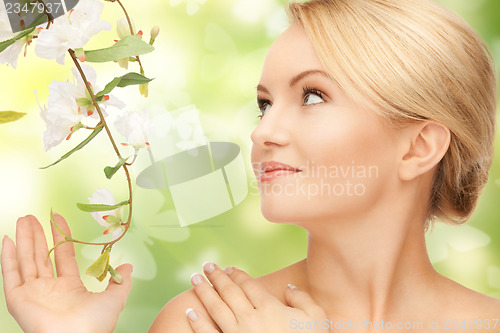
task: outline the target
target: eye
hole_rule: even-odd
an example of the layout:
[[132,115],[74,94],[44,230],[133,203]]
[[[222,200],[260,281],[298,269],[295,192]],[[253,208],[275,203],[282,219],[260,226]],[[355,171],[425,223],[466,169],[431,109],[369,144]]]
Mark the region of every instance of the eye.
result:
[[318,90],[313,88],[306,87],[305,86],[303,90],[304,100],[304,104],[305,106],[317,104],[325,102],[324,98],[323,97],[324,94]]
[[259,110],[261,113],[262,114],[257,117],[261,119],[265,114],[271,107],[271,103],[269,100],[258,98],[257,103],[258,101],[258,106]]

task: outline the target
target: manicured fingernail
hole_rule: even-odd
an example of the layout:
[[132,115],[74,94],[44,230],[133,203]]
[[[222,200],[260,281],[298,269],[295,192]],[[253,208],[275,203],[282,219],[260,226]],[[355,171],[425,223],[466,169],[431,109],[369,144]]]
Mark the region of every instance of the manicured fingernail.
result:
[[215,267],[216,266],[212,263],[207,261],[202,264],[203,269],[206,273],[210,273],[214,271]]
[[224,272],[228,275],[229,275],[233,272],[233,268],[231,267],[226,267],[224,270]]
[[203,279],[201,275],[197,273],[193,273],[190,278],[193,285],[195,285],[195,286],[201,283],[202,283]]
[[292,284],[288,284],[288,288],[290,288],[292,290],[297,290],[298,288],[298,287]]
[[186,314],[188,318],[192,321],[196,321],[198,319],[198,315],[197,314],[192,308],[188,308],[186,311]]

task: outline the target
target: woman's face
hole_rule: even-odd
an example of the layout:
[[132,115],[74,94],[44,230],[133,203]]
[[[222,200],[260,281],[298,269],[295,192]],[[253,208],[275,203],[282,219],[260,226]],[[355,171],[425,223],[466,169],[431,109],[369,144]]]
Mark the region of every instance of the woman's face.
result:
[[[397,167],[395,134],[374,111],[366,109],[347,99],[323,68],[302,26],[295,22],[274,43],[267,56],[257,91],[259,107],[263,113],[260,123],[252,133],[252,164],[259,186],[262,213],[269,221],[301,224],[308,221],[328,220],[351,217],[355,214],[363,214],[369,210],[397,185]],[[270,171],[277,168],[289,168],[272,163],[263,163],[273,161],[292,167],[287,171]],[[261,168],[268,172],[261,176]]]

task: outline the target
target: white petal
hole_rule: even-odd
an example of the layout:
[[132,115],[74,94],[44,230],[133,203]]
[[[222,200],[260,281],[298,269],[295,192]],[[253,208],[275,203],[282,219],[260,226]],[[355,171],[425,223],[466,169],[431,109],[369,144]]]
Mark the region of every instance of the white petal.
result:
[[[110,190],[104,188],[96,191],[91,198],[88,198],[91,204],[98,204],[115,205],[116,202],[112,193]],[[112,210],[110,211],[92,212],[91,214],[96,221],[103,226],[108,227],[110,224],[103,219],[103,216],[107,215],[111,215],[116,216],[116,210]]]
[[[97,76],[95,69],[90,66],[86,64],[81,64],[82,69],[88,82],[90,82],[91,85],[95,93],[99,92],[98,91],[96,86]],[[77,88],[82,95],[83,98],[85,95],[86,86],[84,83],[80,73],[77,68],[72,68],[72,70],[75,82],[77,82]]]
[[121,235],[123,232],[124,231],[123,228],[120,228],[116,229],[116,230],[112,232],[112,240],[114,240],[121,236]]
[[22,49],[25,44],[26,38],[22,38],[22,39],[17,41],[2,52],[0,54],[0,64],[2,64],[6,63],[14,68],[18,67],[17,66],[17,62],[20,52],[21,54]]
[[79,120],[75,118],[61,117],[57,117],[57,110],[61,108],[57,105],[50,108],[43,110],[41,115],[46,123],[46,130],[44,133],[44,139],[45,151],[47,151],[60,143],[71,133],[70,128],[79,122]]
[[114,107],[119,109],[123,109],[126,105],[126,104],[114,96],[113,95],[109,95],[109,100],[105,102],[101,103],[102,105]]

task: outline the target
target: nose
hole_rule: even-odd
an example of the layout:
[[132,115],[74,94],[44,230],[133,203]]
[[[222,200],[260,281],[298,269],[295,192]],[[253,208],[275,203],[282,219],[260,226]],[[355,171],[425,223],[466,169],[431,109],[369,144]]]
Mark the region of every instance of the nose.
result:
[[251,139],[254,145],[264,149],[270,148],[272,146],[285,146],[290,142],[291,125],[289,119],[287,120],[285,108],[279,108],[275,103],[260,121],[258,125],[251,134]]

